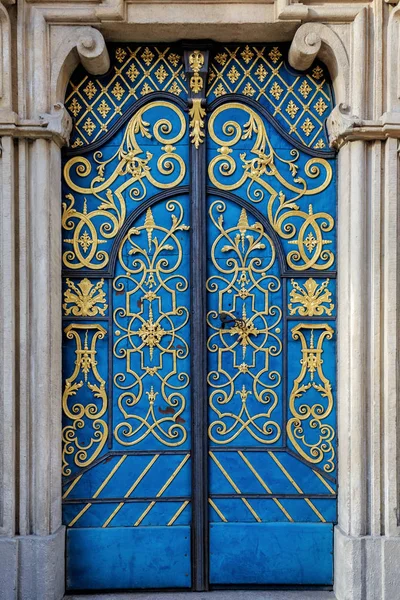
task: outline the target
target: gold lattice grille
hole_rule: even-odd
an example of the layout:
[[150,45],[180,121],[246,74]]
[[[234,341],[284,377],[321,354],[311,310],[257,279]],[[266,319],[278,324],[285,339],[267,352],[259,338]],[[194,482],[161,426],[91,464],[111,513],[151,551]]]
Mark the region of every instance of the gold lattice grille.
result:
[[331,89],[327,81],[323,65],[315,64],[306,74],[293,71],[288,64],[287,59],[288,47],[284,44],[267,46],[239,45],[218,47],[210,63],[207,97],[211,101],[227,94],[241,94],[258,102],[265,107],[288,134],[310,148],[328,150],[328,144],[324,124],[326,118],[332,109],[333,101]]

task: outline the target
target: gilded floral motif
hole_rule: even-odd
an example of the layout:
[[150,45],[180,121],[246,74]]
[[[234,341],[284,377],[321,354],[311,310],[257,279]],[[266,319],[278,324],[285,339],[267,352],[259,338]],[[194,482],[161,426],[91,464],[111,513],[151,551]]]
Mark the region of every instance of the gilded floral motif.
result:
[[192,138],[192,142],[198,150],[200,143],[203,143],[205,135],[204,128],[204,121],[206,113],[206,110],[202,107],[202,103],[201,99],[197,98],[192,100],[192,106],[189,110],[189,115],[190,119],[189,126],[191,130],[190,133],[190,138]]
[[104,278],[94,284],[87,278],[82,279],[79,283],[75,283],[67,277],[66,282],[68,289],[64,291],[64,299],[63,308],[65,316],[72,315],[76,316],[91,317],[98,315],[104,316],[108,306],[106,302],[106,296],[103,290]]
[[290,292],[290,302],[288,306],[291,315],[299,314],[301,316],[320,316],[324,314],[331,316],[335,306],[332,302],[332,293],[328,288],[330,282],[329,278],[318,284],[315,279],[309,278],[302,286],[292,278],[291,283],[293,288]]

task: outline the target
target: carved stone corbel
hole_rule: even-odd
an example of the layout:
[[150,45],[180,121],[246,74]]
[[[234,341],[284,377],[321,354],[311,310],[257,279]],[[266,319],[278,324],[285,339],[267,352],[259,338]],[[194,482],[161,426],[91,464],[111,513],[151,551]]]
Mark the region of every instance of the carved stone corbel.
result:
[[[290,65],[297,69],[302,71],[310,68],[313,62],[320,50],[322,41],[320,36],[317,31],[312,30],[308,32],[303,30],[302,26],[295,35],[289,51],[289,61]],[[312,29],[316,29],[314,26]]]
[[72,129],[72,121],[71,117],[62,103],[58,103],[54,105],[52,113],[46,113],[39,116],[40,123],[41,127],[45,127],[49,131],[53,132],[58,143],[59,141],[60,146],[69,144],[69,139]]
[[81,61],[85,69],[90,73],[94,75],[101,75],[107,72],[110,66],[110,59],[103,35],[97,30],[91,27],[87,27],[80,37],[76,46]]
[[332,148],[338,149],[346,142],[348,138],[353,137],[354,129],[362,126],[362,122],[360,118],[352,114],[352,111],[350,106],[341,102],[339,105],[335,106],[331,113],[328,117],[326,123],[328,133],[329,145]]
[[339,36],[328,26],[320,23],[304,23],[295,33],[289,52],[289,62],[292,67],[298,70],[304,70],[309,68],[316,57],[320,58],[328,67],[334,85],[336,97],[340,102],[344,102],[347,96],[349,85],[349,59],[345,48]]

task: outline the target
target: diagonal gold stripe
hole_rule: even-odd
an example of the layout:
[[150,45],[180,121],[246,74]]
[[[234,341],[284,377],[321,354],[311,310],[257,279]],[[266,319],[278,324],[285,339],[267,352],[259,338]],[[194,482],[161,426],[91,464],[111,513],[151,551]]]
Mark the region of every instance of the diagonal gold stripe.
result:
[[[163,486],[156,495],[156,498],[159,498],[166,490],[175,478],[186,463],[189,460],[190,454],[187,454]],[[139,525],[154,506],[156,503],[156,501],[152,501],[147,507],[142,514],[137,520],[134,524],[135,527]]]
[[[124,497],[126,498],[129,497],[134,490],[139,484],[154,464],[159,457],[159,454],[153,456],[153,457],[149,463],[138,477],[133,484],[126,493]],[[124,504],[124,502],[120,502],[102,526],[103,528],[107,527],[112,520],[122,507]]]
[[146,467],[138,477],[131,487],[127,492],[124,497],[126,498],[130,496],[131,494],[136,488],[158,459],[160,455],[156,453],[153,457],[149,463]]
[[[272,491],[261,477],[254,467],[241,451],[238,451],[239,456],[240,456],[251,471],[255,476],[259,482],[268,493],[272,494]],[[293,522],[293,519],[277,498],[271,498],[279,508],[290,522]]]
[[93,504],[89,503],[84,506],[84,507],[67,526],[72,527],[80,518],[92,505]]
[[209,502],[212,507],[221,519],[224,522],[228,522],[227,520],[221,511],[217,506],[214,501],[210,498],[209,497]]
[[213,452],[210,451],[209,453],[211,457],[215,464],[216,464],[235,491],[236,493],[241,494],[240,490],[218,460],[215,456]]
[[134,524],[134,527],[136,527],[139,525],[154,506],[157,503],[154,501],[152,501],[146,508],[141,515]]
[[102,526],[102,528],[106,528],[111,521],[119,511],[122,507],[124,504],[125,503],[120,503],[114,510]]
[[97,498],[98,496],[110,480],[111,479],[127,457],[127,455],[123,455],[119,461],[118,461],[109,474],[104,480],[103,482],[93,495],[93,498]]
[[257,521],[257,522],[261,523],[262,521],[262,520],[258,515],[254,509],[246,498],[241,498],[243,502],[248,509]]
[[75,479],[74,480],[65,492],[63,496],[61,497],[64,499],[66,498],[75,486],[80,480],[81,479],[83,474],[81,474]]
[[[209,453],[212,459],[232,486],[236,493],[241,494],[240,490],[218,460],[211,451]],[[241,498],[242,501],[254,517],[258,522],[262,522],[261,518],[258,515],[249,502],[246,498]]]
[[[97,497],[124,461],[126,459],[126,455],[124,455],[113,468],[109,474],[101,484],[94,494],[93,493],[93,498],[97,498]],[[72,527],[91,506],[93,504],[89,503],[85,505],[85,506],[77,516],[70,522],[68,526]],[[64,499],[73,487],[82,476],[81,475],[74,481],[72,486],[68,489],[64,496]]]
[[298,485],[283,465],[275,455],[275,453],[274,453],[270,451],[267,452],[287,478],[292,484],[299,493],[303,494],[303,492],[299,485]]
[[[294,480],[273,452],[268,451],[268,453],[277,465],[287,478],[292,484],[298,492],[302,494],[304,493],[298,484]],[[326,522],[325,518],[322,515],[311,501],[310,499],[304,498],[305,501],[322,522]]]
[[189,459],[190,455],[188,454],[187,454],[178,466],[164,485],[157,494],[156,497],[160,497],[166,490],[175,478],[186,463]]
[[320,480],[331,493],[335,494],[336,492],[320,474],[318,471],[313,470],[314,473]]
[[308,504],[313,511],[318,517],[322,522],[326,523],[326,521],[322,514],[320,513],[316,507],[311,501],[310,499],[306,498],[305,499],[306,503]]
[[187,506],[189,504],[189,500],[185,501],[184,501],[182,505],[179,508],[174,515],[167,524],[167,526],[169,526],[173,525],[173,524],[181,514]]

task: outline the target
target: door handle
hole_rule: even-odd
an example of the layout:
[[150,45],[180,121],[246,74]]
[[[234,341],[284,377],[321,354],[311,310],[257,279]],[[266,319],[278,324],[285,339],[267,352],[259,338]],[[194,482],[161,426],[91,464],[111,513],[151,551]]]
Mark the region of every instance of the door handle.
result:
[[220,312],[218,315],[219,318],[221,323],[221,329],[224,329],[226,324],[230,323],[234,323],[235,325],[239,327],[243,327],[244,323],[243,319],[239,318],[232,318],[232,316],[228,313],[224,312]]

